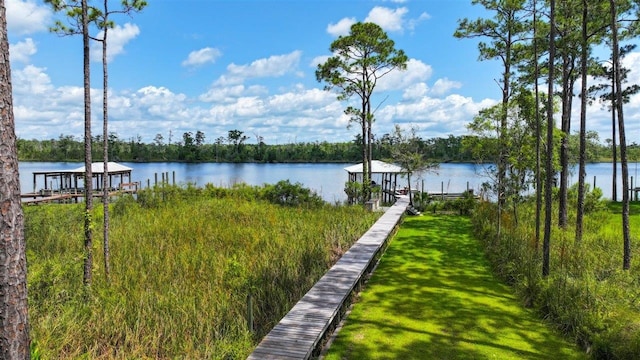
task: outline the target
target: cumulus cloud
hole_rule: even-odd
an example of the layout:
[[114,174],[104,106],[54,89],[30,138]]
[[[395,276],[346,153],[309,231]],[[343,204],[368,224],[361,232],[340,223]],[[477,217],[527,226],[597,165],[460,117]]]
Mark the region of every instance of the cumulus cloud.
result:
[[228,86],[215,86],[211,88],[205,93],[199,96],[199,100],[205,102],[209,102],[228,103],[236,101],[238,98],[246,96],[253,96],[264,95],[268,93],[268,89],[266,87],[258,85],[247,86],[240,84]]
[[27,95],[44,94],[50,92],[53,88],[50,78],[46,72],[46,68],[39,68],[32,65],[28,65],[21,69],[12,71],[13,88],[14,94]]
[[432,74],[432,67],[416,59],[409,59],[407,62],[407,66],[406,70],[394,70],[381,78],[380,78],[377,89],[379,91],[402,90],[414,84],[427,80]]
[[34,41],[30,38],[28,38],[23,41],[10,45],[10,60],[12,64],[19,62],[24,63],[29,63],[30,57],[38,51]]
[[38,5],[34,0],[5,0],[8,32],[21,35],[30,34],[41,31],[48,31],[48,24],[52,24],[52,12],[48,6],[42,5]]
[[481,109],[494,105],[498,101],[491,99],[485,99],[479,102],[474,101],[472,98],[454,94],[443,98],[433,98],[428,96],[424,96],[410,101],[386,106],[380,110],[376,117],[379,120],[380,126],[389,126],[389,124],[406,124],[415,125],[422,129],[425,137],[434,137],[443,134],[449,134],[460,135],[466,132],[466,126]]
[[193,51],[189,54],[187,59],[182,62],[182,66],[189,67],[196,67],[204,65],[210,63],[214,63],[222,54],[219,49],[208,47],[199,50]]
[[384,30],[390,32],[398,32],[403,30],[404,18],[408,11],[407,7],[401,7],[396,9],[392,9],[384,7],[376,6],[370,11],[368,15],[365,19],[365,22],[372,22],[377,24]]
[[348,35],[350,31],[351,26],[357,22],[355,18],[343,18],[335,24],[330,23],[327,27],[327,33],[335,37]]
[[[116,56],[125,52],[124,48],[127,43],[134,39],[140,34],[140,30],[136,24],[127,23],[122,26],[117,25],[112,29],[108,29],[107,48],[107,62],[111,62]],[[93,61],[102,61],[102,44],[99,42],[93,42],[91,48],[91,57]],[[103,32],[100,32],[97,36],[99,39],[103,37]]]
[[463,86],[461,82],[449,80],[448,78],[437,79],[432,88],[431,93],[435,95],[443,95],[447,93],[453,89],[459,89]]
[[289,73],[296,73],[302,52],[297,50],[288,54],[280,55],[275,55],[268,58],[264,58],[256,60],[249,64],[243,65],[237,65],[233,63],[227,66],[227,72],[216,81],[215,85],[233,85],[242,83],[245,79],[254,78],[279,77]]
[[331,56],[325,55],[321,56],[314,57],[310,63],[310,66],[315,69],[319,66],[318,65],[325,63],[330,57]]
[[403,99],[412,100],[418,99],[426,96],[429,91],[429,88],[426,83],[420,82],[407,87],[403,92]]

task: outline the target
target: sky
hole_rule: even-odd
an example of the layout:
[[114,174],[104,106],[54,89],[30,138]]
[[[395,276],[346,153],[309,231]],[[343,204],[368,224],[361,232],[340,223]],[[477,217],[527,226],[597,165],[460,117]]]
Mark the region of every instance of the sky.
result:
[[[501,96],[497,81],[502,73],[498,61],[478,61],[478,39],[458,39],[452,36],[460,19],[486,17],[481,7],[465,0],[148,0],[148,6],[138,13],[112,15],[117,27],[108,31],[109,130],[125,141],[138,138],[149,144],[160,135],[164,143],[181,141],[184,133],[202,131],[208,144],[227,137],[229,130],[241,130],[252,144],[260,137],[268,144],[351,141],[359,132],[357,123],[352,127],[343,111],[350,103],[338,100],[336,91],[328,91],[315,78],[316,67],[330,56],[330,44],[339,36],[348,34],[350,25],[356,22],[375,22],[409,58],[406,71],[394,71],[384,76],[376,86],[372,103],[375,109],[374,133],[378,136],[392,132],[395,124],[405,128],[414,126],[422,138],[468,135],[466,126],[481,109],[497,104]],[[19,138],[45,140],[69,134],[80,140],[84,135],[82,40],[80,36],[60,36],[48,30],[58,20],[66,21],[41,0],[6,0],[16,133]],[[102,60],[100,43],[93,41],[91,51],[92,135],[102,135]],[[589,108],[588,128],[599,133],[601,142],[611,137],[610,114],[597,103]],[[635,95],[625,109],[628,142],[640,142],[640,95]],[[640,53],[636,52],[625,57],[625,65],[632,69],[629,80],[640,84]],[[579,106],[575,103],[572,130],[577,130]],[[120,1],[110,1],[112,10],[117,9]],[[99,36],[94,28],[91,35]]]

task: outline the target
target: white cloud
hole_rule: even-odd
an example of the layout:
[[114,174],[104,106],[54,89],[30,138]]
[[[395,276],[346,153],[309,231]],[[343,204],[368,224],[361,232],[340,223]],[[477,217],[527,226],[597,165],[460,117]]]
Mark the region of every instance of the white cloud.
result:
[[364,22],[372,22],[377,24],[384,30],[390,32],[398,32],[403,30],[404,19],[403,18],[408,11],[407,7],[396,8],[398,9],[392,9],[384,7],[376,6],[370,11],[368,15]]
[[199,96],[199,100],[205,102],[229,103],[235,101],[239,98],[245,96],[253,96],[264,95],[268,93],[268,89],[266,87],[258,85],[247,86],[240,84],[227,86],[215,86],[208,90],[206,93]]
[[324,56],[320,56],[314,57],[310,63],[310,66],[315,69],[319,66],[318,65],[325,63],[330,57],[329,55],[322,55]]
[[416,19],[410,19],[408,22],[407,26],[410,30],[414,30],[420,22],[430,19],[431,17],[428,13],[424,12]]
[[427,80],[432,74],[432,70],[431,66],[426,64],[419,60],[415,59],[409,59],[407,62],[407,67],[405,71],[398,70],[394,70],[381,78],[378,83],[376,90],[380,91],[399,90],[405,89],[414,84]]
[[50,92],[53,88],[50,78],[46,73],[46,68],[39,68],[32,65],[27,65],[25,68],[12,71],[12,78],[13,92],[16,94],[31,96],[38,94],[45,94]]
[[435,95],[443,95],[453,89],[459,89],[463,86],[461,83],[456,81],[452,81],[447,78],[439,79],[434,83],[432,88],[431,93]]
[[209,63],[214,63],[222,54],[219,49],[208,47],[199,50],[193,51],[189,54],[187,59],[182,62],[182,66],[191,67],[197,67]]
[[32,0],[6,0],[5,4],[6,6],[7,22],[8,32],[22,35],[29,34],[41,31],[47,31],[49,24],[52,24],[52,12],[48,6],[35,4],[37,3]]
[[454,94],[456,95],[450,95],[443,99],[435,98],[431,98],[427,96],[417,99],[415,101],[386,106],[380,110],[376,117],[379,120],[380,126],[392,124],[407,124],[416,125],[425,132],[425,137],[433,137],[448,134],[460,135],[466,133],[466,126],[481,109],[497,104],[496,100],[490,99],[485,99],[479,102],[474,101],[472,98]]
[[426,83],[420,82],[407,87],[403,92],[403,99],[409,100],[413,100],[421,98],[427,95],[429,91],[429,88]]
[[[125,52],[124,48],[127,43],[134,39],[140,34],[140,30],[136,24],[127,23],[123,26],[117,25],[112,29],[108,29],[107,40],[107,62],[111,62],[116,56]],[[93,61],[102,61],[102,42],[93,42],[91,46],[91,57]],[[100,40],[103,36],[102,30],[97,36]]]
[[233,63],[227,66],[227,73],[223,75],[216,81],[215,85],[223,85],[221,86],[240,84],[246,79],[251,78],[278,77],[282,76],[288,73],[296,73],[302,52],[297,50],[288,54],[280,55],[275,55],[268,58],[258,59],[247,65],[237,65]]
[[357,22],[355,18],[342,18],[338,23],[334,24],[329,24],[327,27],[327,33],[335,37],[348,35],[350,31],[351,26]]
[[25,40],[14,44],[10,45],[10,60],[12,64],[15,64],[16,62],[27,63],[29,62],[31,56],[37,52],[37,48],[34,41],[30,38],[26,38]]

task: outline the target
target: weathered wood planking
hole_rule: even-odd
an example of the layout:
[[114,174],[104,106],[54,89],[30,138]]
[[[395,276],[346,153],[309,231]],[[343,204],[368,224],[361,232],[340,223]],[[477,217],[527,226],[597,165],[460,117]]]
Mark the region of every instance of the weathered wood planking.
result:
[[408,206],[408,197],[400,197],[395,204],[384,213],[378,220],[341,258],[294,306],[272,330],[266,335],[248,358],[249,360],[268,359],[308,359],[318,356],[323,343],[331,333],[339,321],[349,302],[352,293],[364,280],[364,276],[370,272],[377,261],[376,257],[401,219]]

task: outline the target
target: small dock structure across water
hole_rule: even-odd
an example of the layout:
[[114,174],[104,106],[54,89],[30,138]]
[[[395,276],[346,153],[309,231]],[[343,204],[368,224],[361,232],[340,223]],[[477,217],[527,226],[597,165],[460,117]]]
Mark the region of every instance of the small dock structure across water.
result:
[[401,196],[378,220],[340,259],[294,306],[281,320],[261,341],[248,358],[249,360],[268,359],[281,359],[285,360],[318,358],[323,346],[343,317],[351,301],[352,295],[357,292],[369,273],[373,270],[387,242],[400,222],[409,204],[409,197]]
[[[33,172],[33,192],[21,194],[23,204],[35,204],[56,202],[56,203],[73,201],[77,201],[85,196],[84,186],[85,166],[75,169],[65,170],[39,171]],[[92,179],[93,197],[98,197],[103,196],[103,180],[107,180],[109,196],[116,196],[125,193],[130,193],[135,194],[138,190],[141,184],[131,181],[132,168],[113,162],[108,162],[106,171],[102,162],[92,163]],[[37,191],[38,179],[43,177],[44,188]]]

